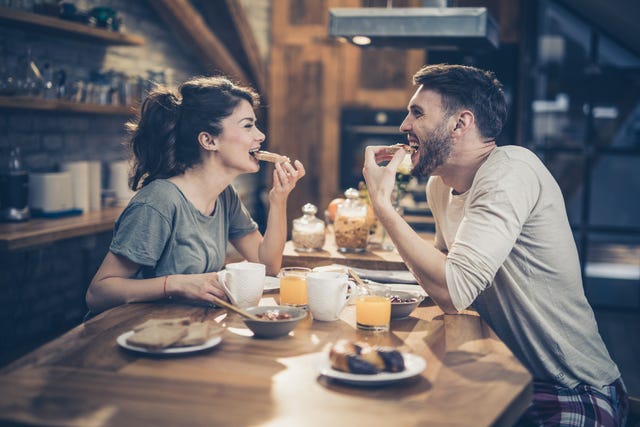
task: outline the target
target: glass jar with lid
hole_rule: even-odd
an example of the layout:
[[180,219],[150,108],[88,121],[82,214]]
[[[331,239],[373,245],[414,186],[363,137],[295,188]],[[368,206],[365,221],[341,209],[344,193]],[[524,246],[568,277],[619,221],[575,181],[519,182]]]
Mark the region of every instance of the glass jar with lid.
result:
[[334,232],[337,249],[341,252],[362,252],[366,250],[369,233],[370,223],[368,216],[368,206],[360,198],[360,194],[358,189],[350,188],[345,191],[346,200],[338,205],[334,225]]
[[303,216],[293,220],[292,239],[295,250],[301,252],[309,252],[321,250],[325,243],[325,222],[316,217],[317,207],[311,203],[307,203],[302,208]]

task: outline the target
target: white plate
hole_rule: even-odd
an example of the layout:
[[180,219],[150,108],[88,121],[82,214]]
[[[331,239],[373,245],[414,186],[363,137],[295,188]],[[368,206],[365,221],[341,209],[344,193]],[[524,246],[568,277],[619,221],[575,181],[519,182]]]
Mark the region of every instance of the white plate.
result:
[[265,278],[265,282],[264,291],[268,291],[280,289],[280,285],[279,278],[271,276],[266,276]]
[[127,343],[126,339],[136,332],[132,330],[119,335],[116,342],[122,347],[126,349],[143,353],[163,355],[180,354],[195,352],[214,347],[219,344],[223,339],[219,336],[212,337],[204,343],[200,345],[180,347],[173,347],[157,350],[152,350],[141,347],[131,345]]
[[405,361],[405,370],[396,373],[384,372],[372,375],[362,374],[357,374],[349,373],[333,369],[329,360],[328,353],[324,353],[323,362],[320,370],[320,374],[346,383],[362,386],[371,386],[387,384],[403,380],[418,375],[423,372],[427,365],[426,360],[420,356],[409,353],[402,353]]

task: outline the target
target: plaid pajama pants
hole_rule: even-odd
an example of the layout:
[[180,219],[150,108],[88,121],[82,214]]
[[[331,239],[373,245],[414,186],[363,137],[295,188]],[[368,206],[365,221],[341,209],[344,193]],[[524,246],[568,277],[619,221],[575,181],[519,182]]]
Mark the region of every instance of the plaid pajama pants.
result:
[[620,378],[614,382],[602,388],[593,387],[585,384],[581,384],[574,388],[567,388],[540,381],[534,381],[534,393],[532,402],[517,424],[518,427],[547,426],[578,427],[625,427],[628,410],[628,395],[622,379]]

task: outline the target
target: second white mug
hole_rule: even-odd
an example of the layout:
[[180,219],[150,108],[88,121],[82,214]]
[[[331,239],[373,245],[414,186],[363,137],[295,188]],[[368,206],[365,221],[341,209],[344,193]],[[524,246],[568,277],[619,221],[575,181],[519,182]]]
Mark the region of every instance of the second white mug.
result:
[[314,319],[322,321],[333,321],[339,319],[341,313],[348,301],[350,289],[353,287],[346,274],[335,272],[312,272],[307,274],[306,278],[308,305]]

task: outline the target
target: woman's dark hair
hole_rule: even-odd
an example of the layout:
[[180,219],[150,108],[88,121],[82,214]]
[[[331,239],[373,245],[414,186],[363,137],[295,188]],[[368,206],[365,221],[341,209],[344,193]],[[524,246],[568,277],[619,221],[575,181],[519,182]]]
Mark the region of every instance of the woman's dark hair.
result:
[[225,77],[200,77],[189,80],[180,86],[177,94],[164,87],[157,87],[151,91],[143,102],[137,120],[128,123],[127,127],[131,134],[128,143],[134,157],[133,173],[130,183],[134,191],[158,178],[168,178],[179,174],[201,162],[200,146],[197,139],[198,133],[205,131],[216,137],[222,132],[221,121],[232,113],[241,100],[247,100],[255,109],[259,104],[259,95],[250,88],[237,85]]
[[501,132],[507,118],[508,107],[504,94],[502,84],[498,81],[493,72],[479,69],[471,66],[439,64],[424,66],[413,77],[414,84],[421,85],[426,89],[434,91],[441,95],[446,115],[451,115],[463,108],[473,112],[481,136],[489,140],[495,139]]

